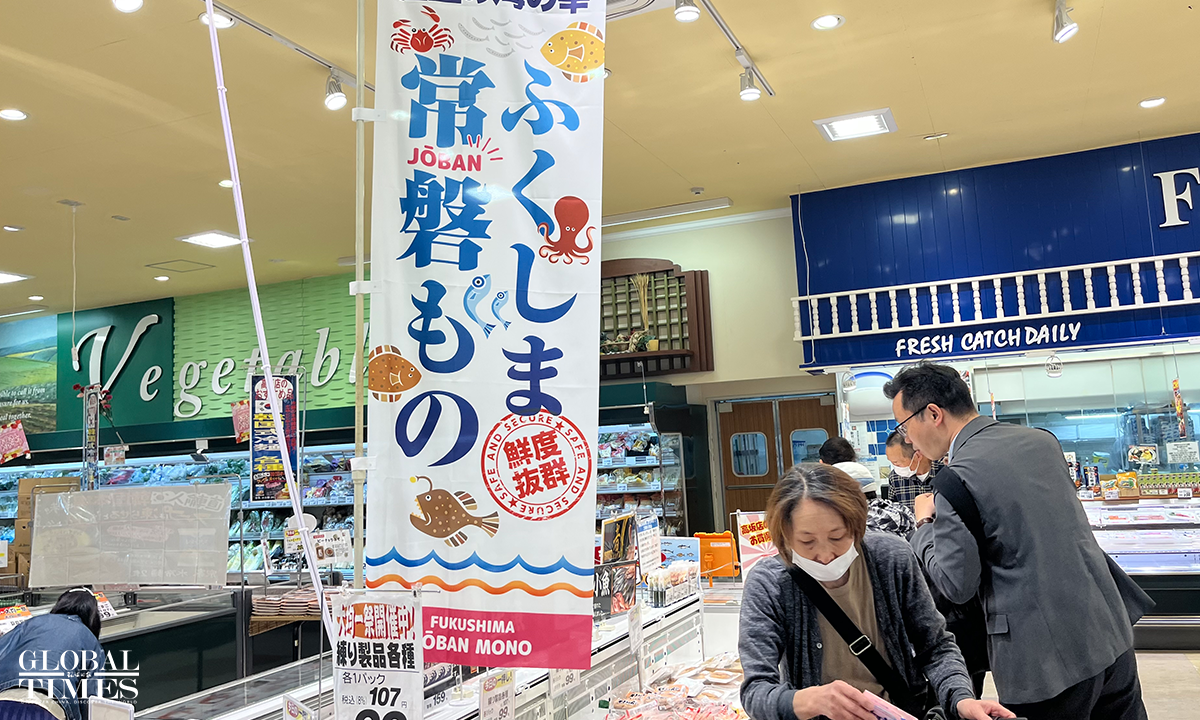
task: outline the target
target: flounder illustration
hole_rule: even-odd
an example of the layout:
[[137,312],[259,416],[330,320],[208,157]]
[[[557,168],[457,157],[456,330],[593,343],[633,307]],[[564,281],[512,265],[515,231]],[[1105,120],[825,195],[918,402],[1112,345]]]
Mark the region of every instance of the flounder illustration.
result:
[[401,393],[416,386],[421,379],[421,372],[414,364],[402,357],[398,348],[390,345],[382,345],[372,349],[367,362],[367,386],[375,398],[384,402],[395,402],[401,398]]
[[452,547],[461,546],[467,539],[464,528],[472,525],[482,528],[489,537],[495,537],[499,527],[498,513],[494,512],[486,516],[480,517],[469,513],[477,509],[477,503],[470,494],[460,491],[452,493],[442,489],[434,488],[430,479],[424,476],[410,478],[412,482],[425,481],[430,485],[428,491],[417,496],[416,500],[420,513],[412,513],[409,520],[415,528],[432,537],[443,539]]
[[566,29],[554,35],[542,48],[542,55],[549,63],[561,71],[572,82],[588,82],[603,68],[605,57],[605,44],[601,30],[595,26],[584,22],[570,23]]

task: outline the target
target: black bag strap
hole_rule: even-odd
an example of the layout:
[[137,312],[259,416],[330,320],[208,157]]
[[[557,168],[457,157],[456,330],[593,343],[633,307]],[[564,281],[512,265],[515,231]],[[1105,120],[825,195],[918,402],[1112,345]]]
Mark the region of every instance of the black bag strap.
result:
[[819,582],[797,567],[791,566],[788,571],[795,583],[847,644],[851,651],[884,688],[894,704],[904,707],[911,703],[912,693],[907,683],[897,671],[887,663],[872,642],[853,622]]
[[947,499],[967,528],[975,538],[982,557],[984,550],[984,531],[983,522],[975,500],[956,470],[951,466],[946,466],[939,471],[933,480],[933,490]]

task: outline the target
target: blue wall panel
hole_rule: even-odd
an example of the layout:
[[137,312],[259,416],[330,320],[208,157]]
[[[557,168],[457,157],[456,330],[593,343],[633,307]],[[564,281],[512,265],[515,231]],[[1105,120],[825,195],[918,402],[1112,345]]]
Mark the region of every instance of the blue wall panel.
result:
[[[1200,189],[1192,182],[1196,210],[1178,204],[1185,226],[1160,228],[1165,218],[1163,192],[1156,173],[1200,166],[1200,134],[1051,157],[792,196],[799,289],[817,294],[1012,272],[1031,272],[1046,268],[1200,250]],[[1084,316],[1085,329],[1074,345],[1108,343],[1200,334],[1200,306],[1164,310],[1138,310]],[[865,338],[817,340],[817,365],[896,359],[893,351],[880,355],[881,349],[893,346],[899,334]],[[1047,290],[1051,309],[1062,309],[1061,283],[1056,274],[1048,277]],[[1158,290],[1153,266],[1141,268],[1142,291],[1151,299]],[[994,292],[986,285],[981,288],[983,311],[989,315],[995,310]],[[878,307],[880,327],[891,325],[890,304],[882,295]],[[1016,288],[1011,284],[1003,289],[1005,309],[1011,313],[1017,306]],[[1126,276],[1118,284],[1118,294],[1126,304],[1132,300],[1132,281]],[[964,316],[974,307],[969,284],[959,290]],[[1036,304],[1038,296],[1036,277],[1026,277],[1026,301]],[[858,299],[860,324],[870,325],[870,308],[865,296]],[[902,325],[912,316],[907,298],[901,294],[898,310]],[[1103,304],[1110,296],[1106,282],[1096,282],[1095,298]],[[1188,269],[1193,288],[1200,295],[1200,267]],[[1180,281],[1167,273],[1168,294],[1178,297]],[[1072,306],[1087,304],[1082,288],[1073,287]],[[918,310],[924,323],[931,319],[927,297]],[[944,288],[938,298],[943,308],[950,308],[951,294]],[[806,276],[805,248],[811,265],[811,284]],[[839,305],[839,315],[850,312],[845,299]],[[826,312],[822,332],[831,330]]]

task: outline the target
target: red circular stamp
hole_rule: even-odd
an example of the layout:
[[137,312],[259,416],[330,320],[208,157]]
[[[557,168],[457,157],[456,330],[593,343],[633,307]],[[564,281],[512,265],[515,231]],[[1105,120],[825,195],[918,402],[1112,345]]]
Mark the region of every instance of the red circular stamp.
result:
[[560,516],[574,507],[587,491],[593,474],[593,459],[588,443],[580,431],[569,419],[543,411],[533,416],[509,415],[496,424],[485,440],[481,461],[484,483],[497,504],[511,515],[528,520],[546,520]]

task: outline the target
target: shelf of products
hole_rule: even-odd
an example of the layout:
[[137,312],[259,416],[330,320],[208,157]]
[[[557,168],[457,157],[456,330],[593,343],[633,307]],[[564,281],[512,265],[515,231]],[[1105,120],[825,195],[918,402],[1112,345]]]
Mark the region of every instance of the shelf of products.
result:
[[660,433],[652,423],[600,426],[598,442],[597,495],[597,520],[629,512],[653,514],[663,519],[661,530],[664,535],[681,535],[687,532],[686,511],[683,486],[684,470],[682,463],[682,435],[677,433]]
[[1132,575],[1177,574],[1200,574],[1200,500],[1179,500],[1143,499],[1132,502],[1084,502],[1084,509],[1100,546],[1115,559],[1120,566]]

